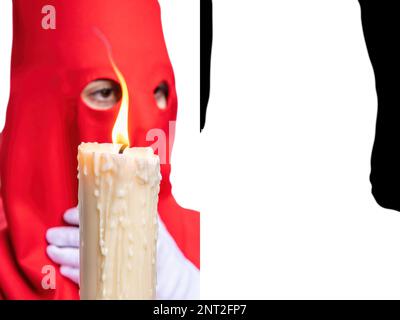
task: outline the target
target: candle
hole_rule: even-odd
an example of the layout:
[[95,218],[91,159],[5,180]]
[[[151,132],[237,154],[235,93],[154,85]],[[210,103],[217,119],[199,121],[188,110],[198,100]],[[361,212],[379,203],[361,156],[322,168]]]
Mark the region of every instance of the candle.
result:
[[110,62],[120,83],[122,91],[121,106],[112,133],[113,144],[83,143],[78,148],[80,236],[80,299],[155,299],[156,275],[157,212],[161,175],[159,157],[155,155],[152,148],[129,148],[128,118],[129,102],[129,95],[127,83],[113,59],[108,45]]
[[82,299],[155,299],[156,275],[157,210],[159,185],[161,179],[159,157],[154,154],[152,148],[127,148],[120,154],[121,144],[112,144],[83,143],[78,147],[79,175],[80,249],[80,294]]

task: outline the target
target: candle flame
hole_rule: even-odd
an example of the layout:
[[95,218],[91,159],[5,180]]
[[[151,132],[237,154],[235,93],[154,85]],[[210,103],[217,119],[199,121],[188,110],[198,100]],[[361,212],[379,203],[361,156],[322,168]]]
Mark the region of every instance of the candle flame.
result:
[[120,109],[115,123],[112,132],[112,139],[113,143],[121,144],[129,147],[130,145],[128,129],[128,121],[129,99],[129,93],[128,89],[127,84],[123,75],[119,69],[111,56],[110,57],[110,61],[114,71],[116,74],[122,90],[122,96]]
[[109,59],[113,69],[121,86],[122,96],[120,109],[115,123],[112,132],[112,141],[117,144],[121,144],[125,147],[129,147],[130,145],[128,127],[129,95],[128,88],[124,77],[122,73],[117,66],[113,58],[111,45],[106,37],[98,28],[94,27],[93,31],[98,38],[103,42],[107,49]]

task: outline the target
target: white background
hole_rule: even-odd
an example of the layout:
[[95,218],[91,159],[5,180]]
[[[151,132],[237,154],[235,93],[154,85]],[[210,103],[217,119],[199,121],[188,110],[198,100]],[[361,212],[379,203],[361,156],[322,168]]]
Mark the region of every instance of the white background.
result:
[[[202,298],[400,298],[400,217],[398,213],[380,208],[371,197],[369,179],[370,157],[374,136],[376,112],[376,98],[373,73],[363,37],[358,1],[344,0],[214,0],[215,34],[213,53],[212,88],[207,125],[202,135],[198,135],[198,0],[162,0],[163,19],[167,43],[176,74],[180,106],[174,159],[174,193],[183,205],[202,210]],[[7,14],[10,1],[2,0],[0,6],[0,105],[3,110],[8,98],[10,18]]]

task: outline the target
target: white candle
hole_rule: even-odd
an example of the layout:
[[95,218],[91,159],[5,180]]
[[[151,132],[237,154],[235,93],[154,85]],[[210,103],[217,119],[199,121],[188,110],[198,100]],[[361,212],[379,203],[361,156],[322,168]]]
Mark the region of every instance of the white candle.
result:
[[80,299],[155,299],[156,275],[157,210],[159,187],[161,178],[159,157],[154,154],[152,148],[128,148],[120,155],[121,144],[106,144],[88,143],[79,145],[78,155],[79,171],[80,250]]

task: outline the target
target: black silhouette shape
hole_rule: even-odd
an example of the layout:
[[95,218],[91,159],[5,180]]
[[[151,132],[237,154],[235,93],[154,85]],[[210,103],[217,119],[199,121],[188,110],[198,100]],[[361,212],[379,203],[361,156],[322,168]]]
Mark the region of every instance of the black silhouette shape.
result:
[[200,83],[200,132],[204,129],[209,98],[210,92],[210,72],[211,64],[212,42],[213,34],[212,11],[212,0],[201,0],[200,4],[201,8],[201,36],[200,34],[201,42],[201,50],[200,73],[201,78]]
[[400,211],[400,110],[398,86],[400,52],[398,42],[399,21],[397,15],[396,1],[359,0],[361,6],[363,27],[366,43],[375,74],[378,100],[378,110],[375,139],[371,161],[371,172],[370,179],[372,186],[372,192],[378,204],[385,208],[392,209]]

